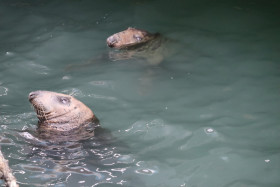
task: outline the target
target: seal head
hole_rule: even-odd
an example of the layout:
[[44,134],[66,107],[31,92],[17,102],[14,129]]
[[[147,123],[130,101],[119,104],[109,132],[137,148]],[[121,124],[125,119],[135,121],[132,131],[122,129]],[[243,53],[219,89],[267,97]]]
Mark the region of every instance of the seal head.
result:
[[74,141],[86,139],[94,135],[94,129],[99,123],[93,112],[85,105],[83,103],[71,96],[54,92],[46,91],[36,91],[29,94],[29,101],[33,106],[37,114],[37,118],[39,119],[38,126],[38,131],[39,137],[52,141],[56,142],[73,140]]
[[129,48],[129,47],[141,44],[143,44],[155,38],[155,34],[152,34],[146,31],[129,27],[129,28],[125,30],[112,35],[111,36],[107,38],[107,44],[109,47],[118,49]]

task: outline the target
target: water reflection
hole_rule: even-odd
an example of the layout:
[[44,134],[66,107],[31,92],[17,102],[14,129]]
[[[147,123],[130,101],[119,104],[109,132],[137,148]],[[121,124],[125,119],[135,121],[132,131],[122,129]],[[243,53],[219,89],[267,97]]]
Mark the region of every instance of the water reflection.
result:
[[[9,153],[8,158],[13,162],[18,163],[13,166],[13,169],[20,185],[28,185],[29,179],[32,179],[32,184],[38,186],[44,186],[51,183],[56,185],[77,186],[80,184],[88,184],[93,185],[103,183],[117,184],[118,183],[125,183],[125,179],[122,177],[133,164],[134,166],[134,158],[130,155],[125,153],[127,148],[125,144],[122,143],[112,136],[111,132],[103,128],[99,127],[96,130],[96,136],[84,141],[76,142],[64,142],[57,144],[38,139],[35,135],[35,125],[23,128],[25,130],[6,129],[6,133],[0,137],[0,142],[6,153]],[[15,116],[1,116],[1,119],[5,119],[7,124],[14,122]],[[23,116],[34,116],[32,115],[19,115],[19,118],[23,118]],[[84,180],[75,181],[77,177]],[[23,119],[17,119],[17,121],[21,121]],[[7,127],[4,125],[2,129]],[[18,150],[15,152],[12,150]]]

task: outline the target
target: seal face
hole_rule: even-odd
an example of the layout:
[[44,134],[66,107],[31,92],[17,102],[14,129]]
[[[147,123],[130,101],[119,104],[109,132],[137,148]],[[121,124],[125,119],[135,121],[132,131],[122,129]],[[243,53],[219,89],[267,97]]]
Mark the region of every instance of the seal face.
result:
[[37,118],[39,119],[38,125],[38,129],[37,129],[39,137],[52,141],[58,142],[63,141],[75,141],[79,140],[86,139],[94,135],[94,129],[99,123],[93,112],[85,105],[83,103],[71,96],[54,92],[46,91],[36,91],[29,94],[29,101],[33,106],[37,114]]

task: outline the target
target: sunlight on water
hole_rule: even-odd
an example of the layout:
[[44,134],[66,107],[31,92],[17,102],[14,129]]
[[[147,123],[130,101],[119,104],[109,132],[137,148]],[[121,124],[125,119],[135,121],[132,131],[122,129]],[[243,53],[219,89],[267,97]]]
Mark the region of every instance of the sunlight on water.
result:
[[[20,186],[140,186],[201,187],[280,186],[280,162],[279,139],[280,79],[279,51],[280,47],[279,5],[275,1],[265,2],[260,0],[216,2],[208,1],[174,1],[171,6],[169,1],[72,1],[14,1],[0,1],[1,18],[0,43],[0,137],[1,150],[9,163]],[[28,100],[28,93],[36,90],[48,90],[72,95],[89,106],[100,120],[102,129],[97,129],[94,137],[86,141],[52,144],[36,138],[37,118]],[[154,32],[160,32],[165,39],[159,55],[154,58],[139,57],[123,59],[126,54],[110,49],[106,46],[106,38],[112,34],[125,29],[130,26]],[[159,64],[150,62],[160,59]]]

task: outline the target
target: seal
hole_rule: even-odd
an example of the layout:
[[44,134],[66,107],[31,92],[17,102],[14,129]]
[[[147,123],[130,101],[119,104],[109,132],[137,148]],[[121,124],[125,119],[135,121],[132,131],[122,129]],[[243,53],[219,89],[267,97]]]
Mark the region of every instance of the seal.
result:
[[151,64],[159,64],[164,58],[165,53],[164,48],[162,44],[166,42],[166,39],[162,37],[160,33],[151,33],[147,31],[139,29],[129,27],[129,28],[123,31],[114,34],[108,37],[106,41],[108,47],[113,48],[119,51],[113,51],[109,53],[109,58],[113,60],[113,61],[129,59],[136,57],[137,58],[143,58]]
[[107,45],[112,48],[121,49],[127,49],[131,47],[138,47],[140,43],[141,44],[144,44],[156,38],[161,34],[158,33],[152,34],[148,32],[147,31],[129,27],[129,28],[123,31],[116,33],[112,35],[107,38]]
[[36,91],[29,94],[29,101],[33,106],[37,114],[38,122],[38,126],[37,130],[38,134],[38,137],[52,142],[73,141],[77,141],[87,139],[94,136],[94,131],[95,127],[99,126],[99,121],[91,110],[84,104],[80,101],[69,95],[48,91]]
[[94,63],[102,63],[108,61],[121,61],[130,60],[143,62],[149,65],[157,65],[161,63],[165,59],[171,56],[174,52],[173,42],[168,38],[164,37],[159,33],[151,33],[147,31],[140,29],[133,28],[129,27],[127,29],[109,36],[106,40],[107,46],[111,48],[110,51],[90,60],[85,63],[77,65],[72,65],[68,66],[68,70],[78,69],[78,68],[90,66]]

